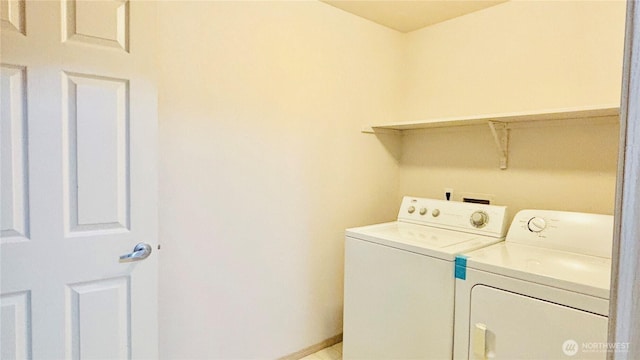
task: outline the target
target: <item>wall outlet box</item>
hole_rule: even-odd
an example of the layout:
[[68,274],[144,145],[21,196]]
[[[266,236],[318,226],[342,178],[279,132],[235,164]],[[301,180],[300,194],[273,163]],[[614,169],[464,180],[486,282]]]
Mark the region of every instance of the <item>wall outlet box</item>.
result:
[[444,188],[444,196],[447,201],[453,200],[453,189],[451,188]]

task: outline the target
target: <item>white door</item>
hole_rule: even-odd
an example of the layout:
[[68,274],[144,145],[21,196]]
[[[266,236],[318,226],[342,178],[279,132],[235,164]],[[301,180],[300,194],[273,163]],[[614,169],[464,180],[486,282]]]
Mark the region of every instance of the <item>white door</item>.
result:
[[469,324],[469,359],[503,359],[507,360],[518,359],[605,359],[607,354],[606,350],[607,332],[607,317],[483,285],[477,285],[472,288]]
[[[157,201],[156,156],[157,100],[154,58],[155,8],[151,1],[0,0],[2,24],[1,45],[1,224],[1,355],[1,359],[157,358]],[[153,251],[147,259],[133,262],[120,262],[119,257],[132,251],[137,243],[148,243]]]

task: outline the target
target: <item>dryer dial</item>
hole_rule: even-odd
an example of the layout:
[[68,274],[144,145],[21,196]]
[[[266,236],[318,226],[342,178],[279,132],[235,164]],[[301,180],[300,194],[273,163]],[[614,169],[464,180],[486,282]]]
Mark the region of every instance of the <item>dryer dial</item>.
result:
[[533,232],[538,233],[542,231],[546,228],[547,225],[545,219],[544,219],[540,217],[534,217],[529,220],[527,225],[529,230],[529,231]]

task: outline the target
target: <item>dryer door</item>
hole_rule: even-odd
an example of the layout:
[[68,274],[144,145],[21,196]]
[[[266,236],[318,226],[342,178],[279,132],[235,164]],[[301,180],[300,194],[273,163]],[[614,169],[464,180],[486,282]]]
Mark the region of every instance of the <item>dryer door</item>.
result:
[[607,317],[602,316],[530,297],[482,285],[476,285],[471,292],[471,309],[469,329],[469,359],[605,359],[607,336]]

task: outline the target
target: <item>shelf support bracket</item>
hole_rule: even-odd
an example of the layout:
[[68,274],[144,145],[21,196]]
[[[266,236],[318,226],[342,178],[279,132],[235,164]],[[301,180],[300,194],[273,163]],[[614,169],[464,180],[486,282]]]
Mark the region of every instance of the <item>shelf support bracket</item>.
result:
[[507,169],[508,151],[508,130],[507,123],[492,121],[487,121],[492,134],[499,153],[500,159],[500,169],[503,170]]

